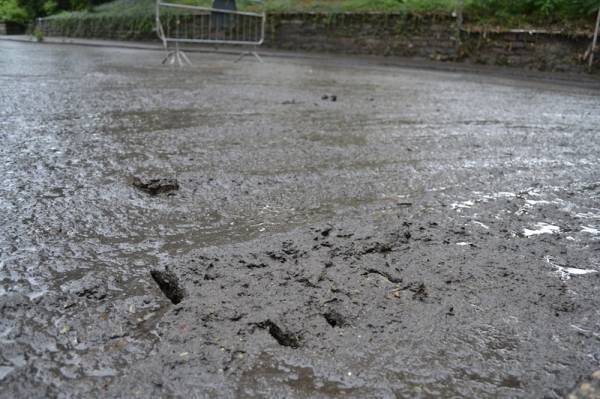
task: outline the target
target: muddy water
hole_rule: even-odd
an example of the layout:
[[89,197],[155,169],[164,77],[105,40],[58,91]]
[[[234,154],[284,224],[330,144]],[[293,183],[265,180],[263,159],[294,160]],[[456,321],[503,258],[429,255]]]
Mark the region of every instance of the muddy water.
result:
[[[160,54],[153,52],[0,42],[0,170],[4,180],[0,188],[0,375],[2,397],[432,397],[560,397],[598,367],[600,248],[599,97],[597,91],[549,83],[519,81],[482,75],[418,71],[343,60],[272,60],[262,65],[249,60],[235,65],[227,56],[193,55],[194,68],[175,70],[159,66]],[[175,275],[186,296],[177,306],[164,296],[149,272],[167,268]],[[177,178],[180,190],[152,197],[132,186],[132,178]],[[321,99],[336,94],[337,102]]]

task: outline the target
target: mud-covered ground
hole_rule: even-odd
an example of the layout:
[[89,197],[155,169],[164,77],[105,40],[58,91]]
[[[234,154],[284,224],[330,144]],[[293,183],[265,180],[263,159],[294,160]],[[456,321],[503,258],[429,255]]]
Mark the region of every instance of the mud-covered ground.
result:
[[193,68],[177,69],[160,66],[161,53],[149,51],[0,42],[0,398],[174,397],[179,398],[292,398],[497,397],[562,398],[600,369],[600,97],[596,88],[543,81],[526,81],[482,74],[436,72],[379,65],[377,60],[269,58],[264,65],[249,59],[236,64],[232,55],[192,54]]

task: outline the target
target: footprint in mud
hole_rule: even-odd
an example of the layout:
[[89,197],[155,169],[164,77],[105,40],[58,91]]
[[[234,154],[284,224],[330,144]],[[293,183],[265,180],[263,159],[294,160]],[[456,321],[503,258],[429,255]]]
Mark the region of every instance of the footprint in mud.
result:
[[336,327],[340,328],[346,326],[347,322],[344,316],[334,310],[329,310],[323,314],[323,316],[327,322],[331,327]]
[[145,192],[153,196],[164,193],[171,193],[175,191],[179,190],[179,182],[175,179],[166,179],[162,178],[156,179],[143,180],[135,176],[132,180],[132,185],[140,190]]
[[179,280],[175,274],[167,269],[163,270],[152,270],[151,275],[154,280],[157,284],[163,293],[173,304],[177,304],[181,302],[185,295],[185,291],[180,284]]
[[289,331],[284,330],[280,327],[274,322],[270,320],[266,320],[258,325],[259,328],[267,329],[270,335],[282,346],[290,347],[295,349],[300,347],[301,337]]
[[421,282],[422,283],[411,283],[403,287],[399,287],[391,291],[392,296],[398,298],[403,297],[402,292],[407,290],[412,293],[412,299],[416,301],[424,302],[429,298],[429,293],[425,284]]

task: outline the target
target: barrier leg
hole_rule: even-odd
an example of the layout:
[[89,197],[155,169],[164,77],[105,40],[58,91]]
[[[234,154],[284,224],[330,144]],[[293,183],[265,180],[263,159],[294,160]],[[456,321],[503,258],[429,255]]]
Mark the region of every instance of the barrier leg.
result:
[[192,66],[193,65],[191,61],[189,59],[185,53],[186,52],[180,51],[180,54],[185,63],[186,63],[190,66]]
[[242,52],[236,61],[235,61],[236,63],[242,60],[245,56],[249,56],[251,55],[255,57],[260,63],[264,63],[263,59],[262,59],[256,51],[245,51],[247,52]]
[[179,49],[178,43],[176,41],[176,46],[175,51],[170,51],[162,61],[163,66],[165,64],[174,65],[176,62],[179,67],[186,65],[192,66],[193,65],[185,53]]
[[593,40],[589,57],[589,71],[591,72],[593,68],[595,50],[597,42],[599,32],[600,28],[600,10],[599,8],[598,13]]

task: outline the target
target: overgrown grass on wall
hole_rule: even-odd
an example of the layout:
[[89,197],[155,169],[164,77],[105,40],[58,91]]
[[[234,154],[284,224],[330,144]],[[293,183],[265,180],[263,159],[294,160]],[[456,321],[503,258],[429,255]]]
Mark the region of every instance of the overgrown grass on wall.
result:
[[[485,19],[509,20],[513,19],[534,20],[566,20],[589,19],[600,6],[600,0],[463,0],[466,15],[474,20]],[[422,13],[441,13],[446,14],[456,9],[461,0],[267,0],[267,12],[399,12]],[[119,16],[154,12],[154,0],[116,0],[111,2],[95,6],[91,10],[82,12],[73,12],[69,15],[77,16],[84,14],[99,14]],[[211,0],[170,0],[174,2],[191,4],[202,3],[206,5],[210,5]],[[16,0],[0,0],[1,1],[14,1]]]
[[[465,19],[468,24],[514,28],[545,27],[549,26],[571,30],[578,27],[591,29],[595,20],[594,13],[600,5],[600,0],[463,0]],[[70,36],[123,38],[138,39],[155,38],[154,27],[155,0],[117,0],[96,6],[87,11],[65,12],[50,17],[53,25],[61,34]],[[267,0],[267,11],[271,13],[294,12],[317,12],[330,13],[353,12],[391,12],[417,14],[434,14],[448,16],[457,9],[460,0]],[[210,6],[213,0],[167,0],[173,2]],[[244,0],[237,0],[239,6],[243,6]],[[16,0],[0,0],[2,2]]]

